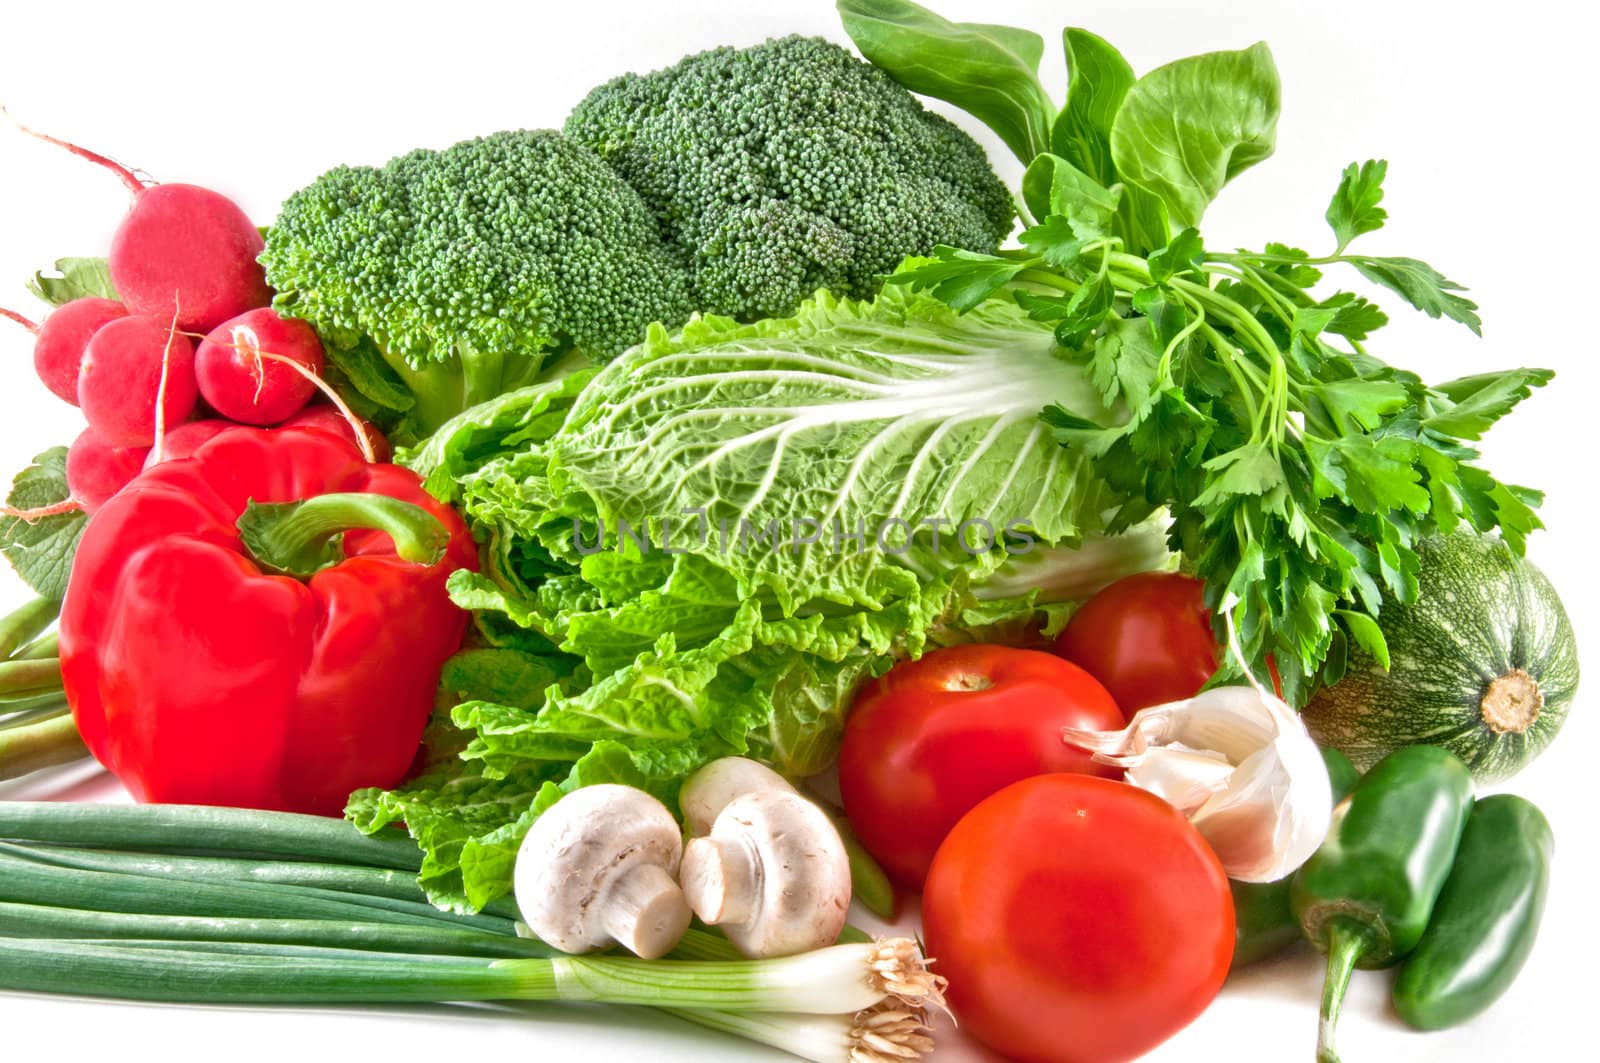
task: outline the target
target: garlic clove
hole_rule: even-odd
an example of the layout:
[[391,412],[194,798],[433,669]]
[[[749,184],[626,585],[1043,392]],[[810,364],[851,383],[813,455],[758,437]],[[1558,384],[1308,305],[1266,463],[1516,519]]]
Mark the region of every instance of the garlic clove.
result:
[[1124,766],[1127,781],[1166,799],[1185,814],[1210,843],[1230,877],[1247,882],[1275,881],[1297,869],[1315,850],[1327,833],[1331,814],[1331,790],[1324,761],[1297,713],[1280,699],[1254,686],[1215,687],[1187,700],[1140,710],[1121,732],[1099,732],[1065,729],[1067,743],[1095,752],[1097,760]]
[[[1138,763],[1124,768],[1127,781],[1162,798],[1187,815],[1197,811],[1218,792],[1226,787],[1235,767],[1219,755],[1202,751],[1169,748],[1150,750],[1141,756]],[[1096,757],[1112,762],[1122,758]]]

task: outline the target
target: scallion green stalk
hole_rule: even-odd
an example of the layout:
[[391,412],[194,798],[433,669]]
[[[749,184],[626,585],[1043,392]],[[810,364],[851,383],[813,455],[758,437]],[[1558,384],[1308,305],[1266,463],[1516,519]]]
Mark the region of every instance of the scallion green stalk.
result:
[[[413,876],[396,870],[316,863],[91,850],[39,845],[16,846],[0,842],[0,854],[55,867],[175,881],[207,887],[206,896],[228,896],[273,898],[298,897],[356,905],[460,925],[504,935],[515,935],[515,922],[504,915],[445,913],[428,903]],[[272,886],[291,887],[262,895],[258,890]],[[273,914],[235,910],[235,914]],[[159,890],[159,885],[147,884],[148,889]],[[230,895],[229,887],[241,887]],[[123,879],[120,885],[135,886]]]
[[0,661],[12,657],[17,650],[41,634],[59,615],[61,603],[41,596],[27,603],[0,619]]
[[26,848],[0,842],[0,900],[22,903],[41,903],[87,910],[159,915],[194,915],[240,918],[309,918],[433,927],[458,927],[463,919],[424,905],[373,897],[348,897],[333,891],[294,886],[262,886],[244,883],[177,882],[144,876],[64,867],[33,858]]
[[894,999],[911,1008],[942,1001],[940,981],[927,972],[914,942],[900,938],[871,945],[843,945],[783,959],[725,962],[686,962],[613,957],[478,959],[232,942],[177,946],[173,942],[50,940],[4,937],[0,939],[0,988],[144,1000],[226,1003],[391,1003],[497,1000],[561,1000],[717,1010],[855,1014]]
[[62,677],[58,658],[36,659],[0,660],[0,700],[13,701],[33,698],[62,690]]
[[31,660],[51,658],[57,658],[59,654],[59,637],[54,632],[38,639],[12,654],[12,660]]
[[350,920],[234,918],[92,911],[41,904],[0,903],[0,933],[16,938],[123,940],[139,940],[177,949],[179,943],[200,944],[209,949],[223,943],[306,946],[384,952],[496,958],[549,957],[561,954],[540,941],[467,928],[412,926]]
[[163,805],[102,805],[98,804],[0,801],[0,839],[119,850],[191,853],[223,852],[236,857],[261,857],[389,868],[416,873],[421,868],[422,856],[415,843],[401,833],[367,836],[347,822],[310,815],[203,806]]
[[60,708],[36,707],[0,723],[0,780],[18,778],[36,771],[74,762],[88,756],[89,752],[78,733],[70,712],[62,702]]

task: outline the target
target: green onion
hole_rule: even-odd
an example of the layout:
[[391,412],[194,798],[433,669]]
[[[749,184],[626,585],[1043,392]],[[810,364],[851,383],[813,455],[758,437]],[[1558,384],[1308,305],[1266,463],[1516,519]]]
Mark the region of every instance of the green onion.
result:
[[223,918],[92,911],[43,905],[0,902],[0,933],[17,938],[140,940],[171,948],[182,942],[207,943],[208,952],[225,943],[309,946],[354,950],[500,958],[556,956],[560,954],[541,942],[479,930],[320,919]]
[[52,633],[29,644],[12,655],[12,660],[26,660],[48,658],[57,658],[59,654],[59,639],[56,634]]
[[62,690],[62,680],[59,660],[53,658],[0,661],[0,700],[13,701],[25,699]]
[[77,731],[71,714],[64,703],[25,709],[0,724],[0,780],[16,778],[46,768],[73,762],[88,757],[88,752]]
[[798,1015],[757,1012],[719,1012],[669,1008],[660,1009],[696,1024],[768,1045],[818,1063],[893,1063],[931,1052],[934,1044],[923,1010],[894,1003],[886,1003],[852,1015]]
[[[515,920],[499,915],[445,913],[428,903],[414,879],[393,870],[310,863],[270,862],[218,857],[209,858],[80,849],[52,846],[17,846],[0,842],[0,854],[51,867],[122,875],[116,885],[142,893],[171,894],[171,887],[148,882],[140,884],[127,879],[175,880],[205,888],[198,894],[188,892],[189,913],[205,898],[219,898],[244,906],[206,914],[282,914],[290,917],[294,912],[249,912],[252,899],[306,898],[316,902],[340,903],[465,926],[504,935],[515,935]],[[320,917],[323,909],[307,913]]]
[[55,691],[40,695],[17,699],[0,699],[0,726],[13,726],[49,715],[54,715],[70,709],[63,692]]
[[21,647],[41,634],[59,615],[61,602],[41,597],[29,602],[0,619],[0,661],[9,658]]
[[428,906],[375,897],[346,897],[334,891],[303,887],[238,883],[177,882],[145,876],[62,867],[36,858],[23,847],[0,843],[0,900],[22,903],[45,903],[91,910],[145,914],[196,915],[244,918],[318,918],[347,921],[367,921],[416,926],[457,926],[461,918]]
[[697,1024],[768,1044],[823,1063],[888,1063],[921,1055],[931,1048],[921,1004],[939,1004],[942,982],[927,972],[914,942],[845,945],[783,960],[745,962],[721,934],[690,929],[668,962],[625,957],[568,957],[524,936],[514,901],[505,897],[483,914],[455,914],[429,906],[412,876],[421,860],[409,840],[368,837],[337,821],[277,813],[205,808],[0,804],[0,839],[0,872],[0,987],[163,1001],[289,1003],[496,1000],[578,1000],[656,1006]]
[[0,937],[0,988],[104,996],[124,999],[226,1003],[392,1003],[491,1000],[561,1000],[736,1011],[782,1011],[854,1014],[894,998],[913,1008],[941,1001],[941,983],[926,971],[914,942],[902,938],[870,945],[841,945],[787,958],[738,962],[692,962],[614,957],[571,957],[492,960],[239,943],[217,946],[227,951],[203,951],[207,946],[175,948],[171,942],[143,943]]
[[0,801],[0,839],[147,852],[223,852],[229,855],[340,863],[417,872],[422,866],[422,854],[404,834],[368,836],[344,821],[299,814],[201,806],[163,805],[111,805]]

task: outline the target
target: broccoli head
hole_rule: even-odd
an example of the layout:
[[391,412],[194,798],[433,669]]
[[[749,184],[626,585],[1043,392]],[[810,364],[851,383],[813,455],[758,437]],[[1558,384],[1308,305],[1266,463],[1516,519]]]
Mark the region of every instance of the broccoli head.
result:
[[891,77],[826,40],[793,36],[742,49],[720,48],[688,57],[672,67],[644,75],[627,74],[592,91],[569,116],[564,131],[598,153],[642,196],[689,276],[690,294],[696,309],[744,319],[786,315],[820,287],[851,297],[868,297],[905,256],[927,254],[940,244],[991,253],[1009,230],[1014,215],[1008,190],[991,170],[981,147],[952,123],[928,111]]
[[359,399],[410,415],[409,434],[422,436],[453,412],[534,378],[547,351],[574,348],[593,358],[606,359],[642,339],[649,323],[679,324],[690,315],[685,276],[662,242],[655,221],[635,192],[590,149],[554,130],[498,133],[440,150],[416,150],[379,168],[340,166],[291,196],[268,234],[262,259],[280,312],[310,321],[330,348],[331,360]]

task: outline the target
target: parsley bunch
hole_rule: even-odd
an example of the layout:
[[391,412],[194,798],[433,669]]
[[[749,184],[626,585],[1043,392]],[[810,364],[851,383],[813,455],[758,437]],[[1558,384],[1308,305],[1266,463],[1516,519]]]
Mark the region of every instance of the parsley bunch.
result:
[[[1374,303],[1350,290],[1319,294],[1325,268],[1346,266],[1428,314],[1481,330],[1476,308],[1458,285],[1419,259],[1354,254],[1352,241],[1384,225],[1382,160],[1347,167],[1326,211],[1335,244],[1327,256],[1273,243],[1259,251],[1210,252],[1199,235],[1200,216],[1225,182],[1272,152],[1278,111],[1278,79],[1266,46],[1181,59],[1137,79],[1117,50],[1091,33],[1065,31],[1070,93],[1060,112],[1039,114],[1043,90],[1015,91],[1009,125],[1049,131],[1017,151],[1028,167],[1020,193],[1027,226],[1016,247],[987,256],[946,247],[890,277],[966,311],[991,298],[1013,299],[1036,320],[1051,323],[1066,357],[1084,362],[1119,424],[1106,428],[1052,404],[1042,414],[1062,445],[1092,454],[1098,475],[1124,497],[1114,525],[1129,528],[1162,507],[1172,515],[1171,544],[1202,579],[1218,630],[1264,678],[1266,661],[1275,661],[1288,701],[1303,702],[1317,681],[1337,681],[1351,639],[1388,664],[1377,616],[1386,599],[1416,600],[1419,540],[1461,527],[1498,532],[1517,552],[1536,527],[1539,492],[1500,482],[1478,465],[1473,442],[1553,373],[1519,368],[1432,385],[1369,354],[1365,343],[1388,319]],[[961,51],[965,67],[946,56],[940,70],[973,73],[919,89],[956,103],[981,99],[991,126],[997,110],[983,62],[1004,63],[1011,85],[1027,84],[1017,56],[1038,58],[1043,48],[1018,48],[1018,30],[948,23],[915,5],[877,0],[840,8],[873,8],[874,20],[849,27],[866,54],[894,75],[925,76],[929,54]]]

